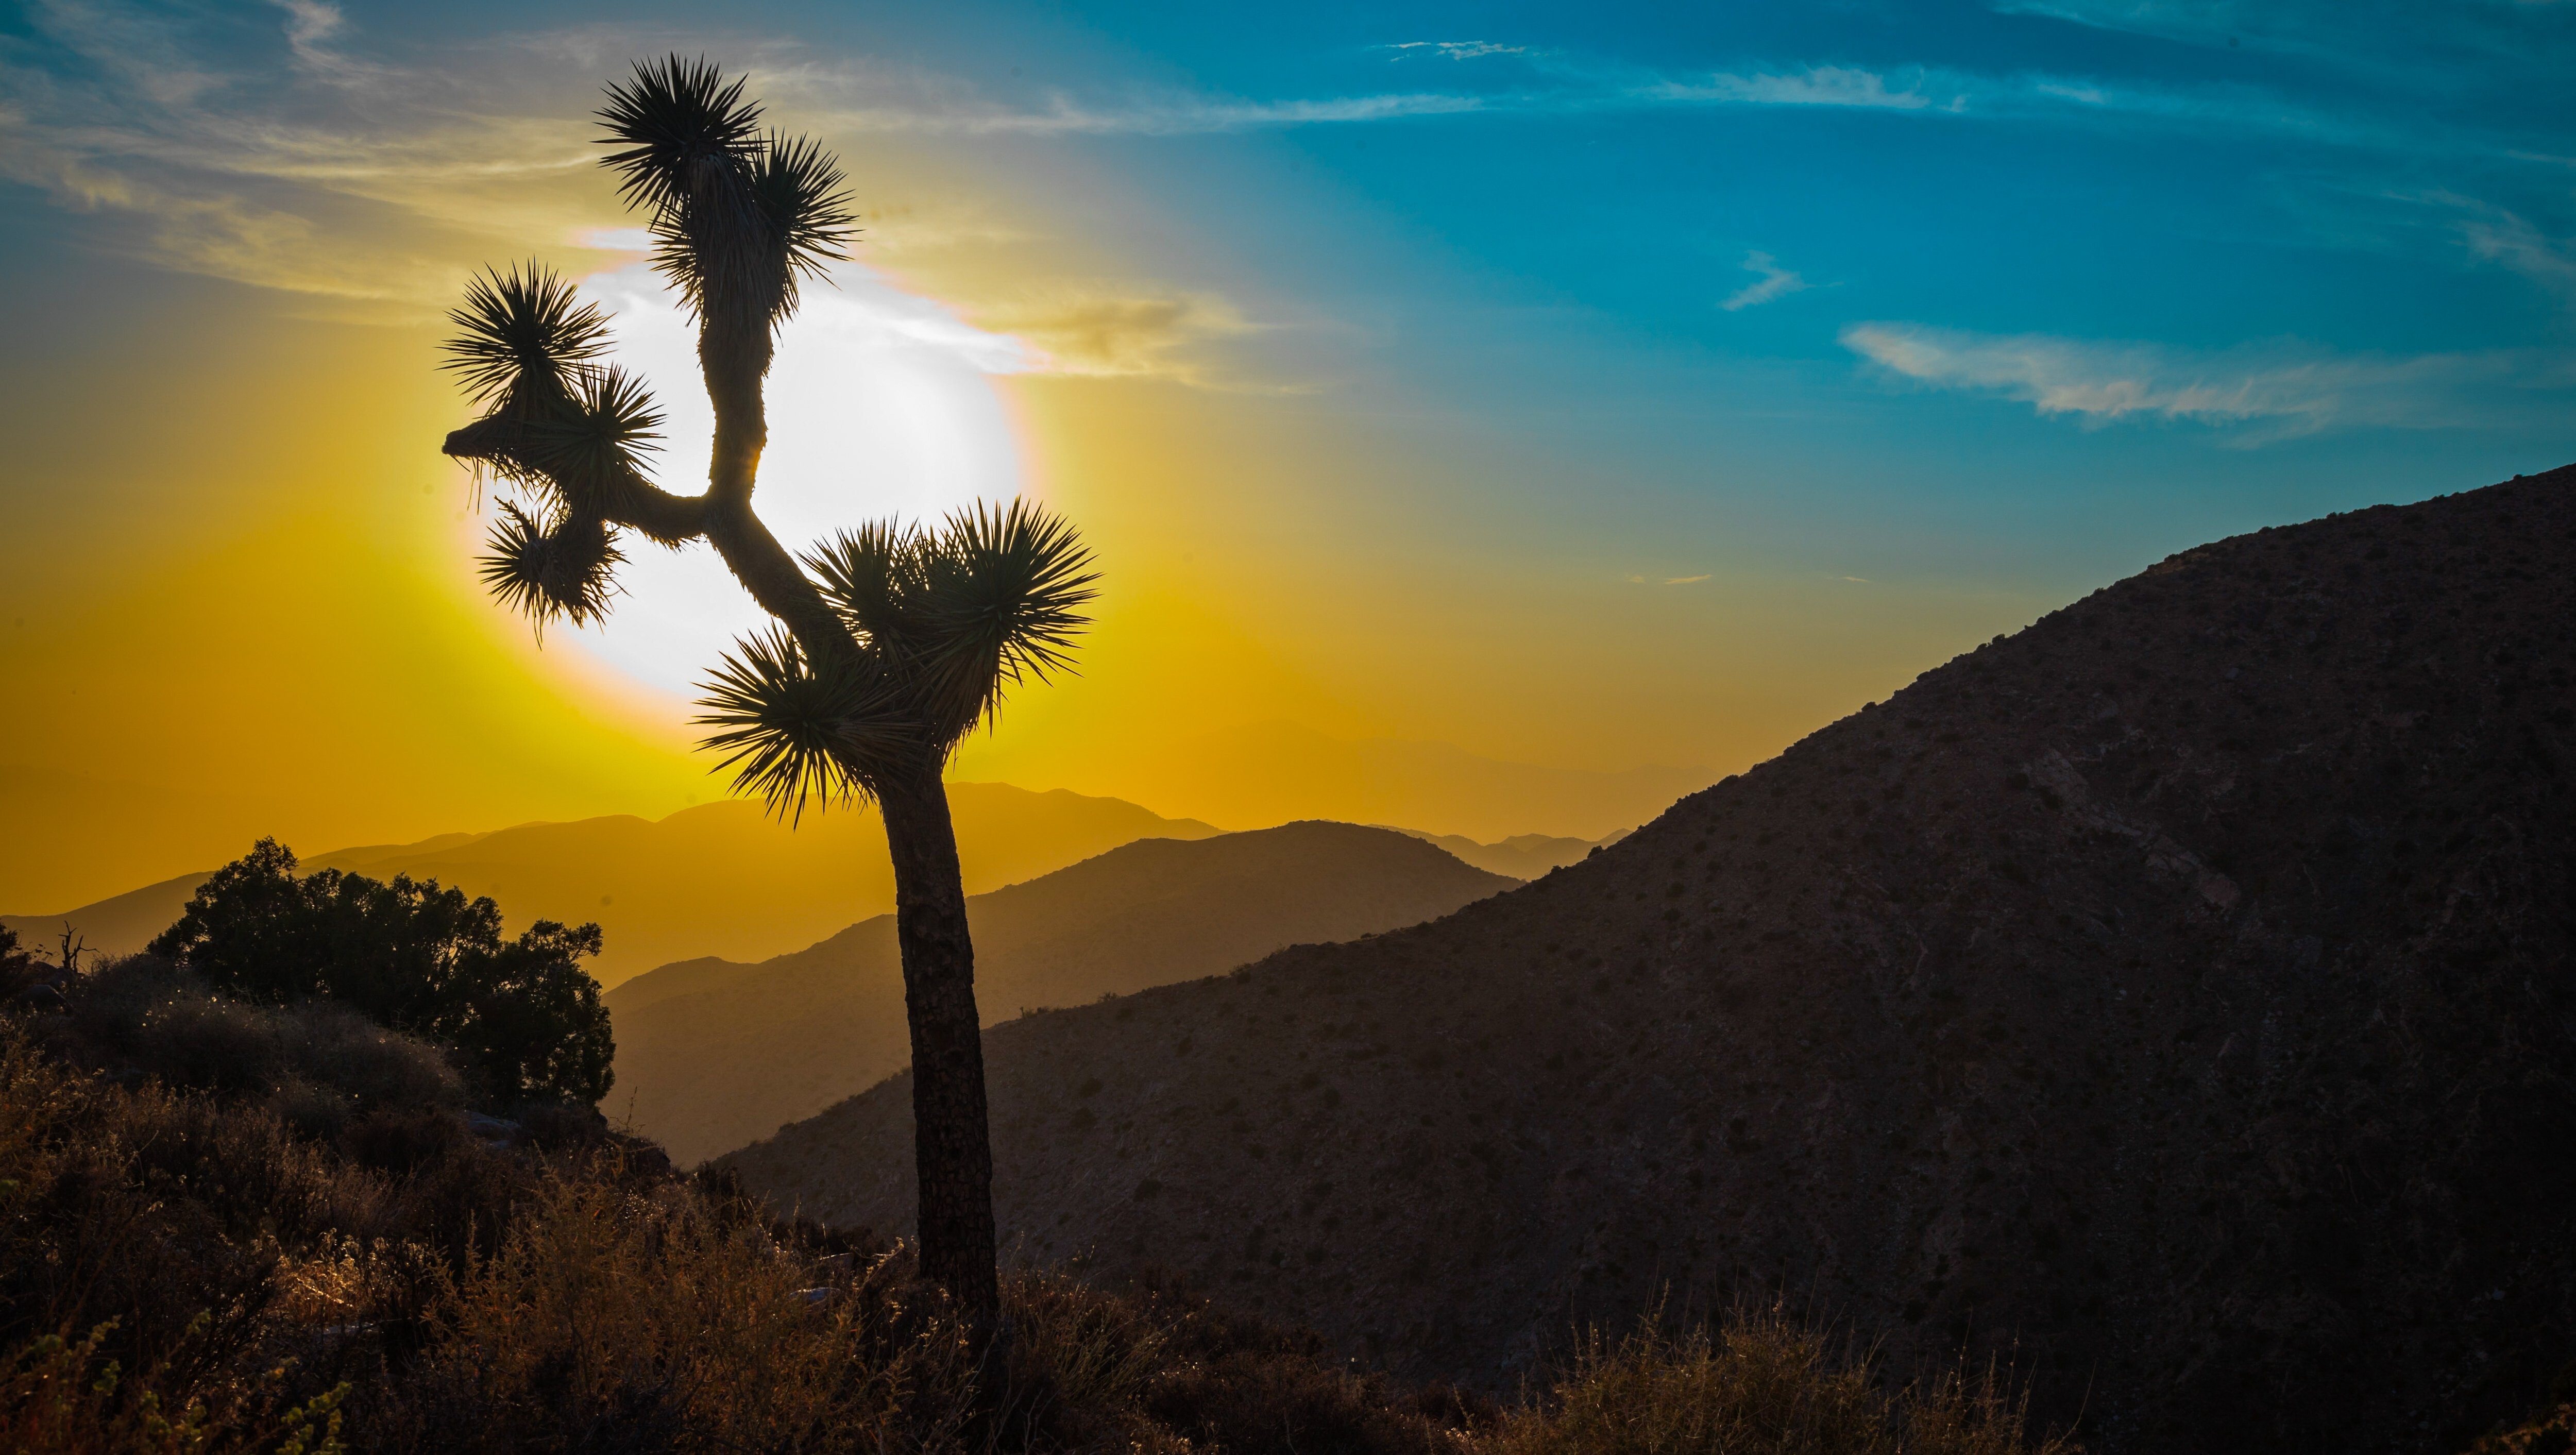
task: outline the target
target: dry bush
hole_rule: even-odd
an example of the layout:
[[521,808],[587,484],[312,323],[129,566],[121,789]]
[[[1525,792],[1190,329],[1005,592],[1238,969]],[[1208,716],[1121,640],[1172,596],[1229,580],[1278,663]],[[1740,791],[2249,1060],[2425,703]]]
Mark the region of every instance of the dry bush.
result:
[[424,1041],[381,1027],[345,1007],[319,1001],[274,1008],[211,994],[190,973],[154,956],[138,955],[111,961],[71,982],[59,1032],[80,1059],[143,1073],[170,1086],[268,1096],[286,1119],[319,1136],[335,1132],[353,1115],[375,1107],[459,1107],[465,1103],[465,1083],[446,1053]]
[[345,1455],[341,1434],[347,1386],[338,1386],[298,1404],[283,1404],[284,1368],[243,1388],[219,1392],[216,1405],[188,1390],[169,1397],[176,1385],[166,1364],[129,1378],[118,1361],[103,1359],[101,1349],[113,1324],[98,1327],[78,1341],[44,1335],[18,1350],[0,1374],[0,1445],[17,1455],[208,1455],[225,1452],[266,1450],[276,1455]]
[[462,1107],[466,1101],[464,1079],[443,1053],[427,1042],[387,1029],[346,1008],[321,1002],[296,1007],[283,1016],[294,1072],[304,1079],[348,1096],[360,1107]]
[[2025,1404],[1997,1372],[1948,1374],[1889,1391],[1874,1377],[1866,1358],[1842,1356],[1812,1328],[1775,1309],[1739,1309],[1713,1332],[1704,1327],[1673,1335],[1653,1321],[1624,1339],[1588,1338],[1546,1399],[1509,1416],[1488,1444],[1490,1455],[1963,1455],[2070,1455],[2075,1446],[2051,1436],[2032,1446],[2025,1437]]
[[[1115,1293],[1096,1290],[1059,1274],[1026,1273],[1010,1286],[1011,1307],[1025,1329],[1016,1368],[1040,1367],[1065,1382],[1066,1406],[1076,1417],[1035,1432],[1074,1444],[1094,1443],[1112,1422],[1137,1447],[1223,1450],[1253,1455],[1470,1455],[1476,1431],[1496,1425],[1500,1412],[1486,1400],[1443,1388],[1405,1389],[1378,1373],[1358,1371],[1310,1331],[1286,1329],[1227,1309],[1175,1285],[1149,1281]],[[1099,1401],[1086,1410],[1076,1400],[1086,1391]]]
[[491,1258],[475,1260],[428,1312],[429,1339],[416,1367],[384,1395],[378,1436],[383,1448],[429,1450],[937,1450],[957,1446],[974,1381],[965,1345],[942,1300],[911,1285],[897,1259],[819,1264],[684,1181],[638,1186],[596,1163],[550,1177]]

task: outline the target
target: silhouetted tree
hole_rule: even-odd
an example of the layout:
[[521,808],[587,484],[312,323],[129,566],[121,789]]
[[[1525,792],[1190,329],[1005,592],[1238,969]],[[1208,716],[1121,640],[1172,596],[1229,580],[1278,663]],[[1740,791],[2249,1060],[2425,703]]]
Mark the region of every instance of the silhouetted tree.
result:
[[249,854],[215,872],[192,896],[182,917],[152,941],[150,952],[184,963],[212,987],[240,998],[277,1004],[318,998],[342,1004],[387,1027],[453,1046],[477,1072],[488,1095],[503,1103],[543,1099],[596,1104],[610,1089],[614,1042],[597,983],[579,963],[602,949],[600,927],[539,920],[515,940],[504,940],[495,901],[399,874],[389,882],[328,868],[298,877],[296,855],[273,839],[262,839]]
[[484,463],[522,493],[504,506],[482,574],[493,591],[537,621],[591,622],[607,609],[623,531],[669,547],[705,538],[776,626],[738,644],[707,685],[707,744],[778,812],[858,797],[878,803],[893,865],[913,1062],[921,1260],[982,1328],[998,1309],[985,1087],[964,891],[941,772],[958,742],[997,710],[1004,688],[1060,667],[1092,594],[1087,554],[1066,524],[1029,504],[964,510],[928,531],[887,523],[844,534],[798,561],[750,508],[766,428],[762,390],[779,325],[795,310],[799,287],[845,248],[852,222],[837,164],[812,142],[761,131],[759,107],[709,64],[670,57],[611,87],[602,111],[623,197],[649,216],[656,262],[698,321],[700,366],[717,422],[706,492],[680,497],[648,483],[640,465],[659,421],[641,386],[603,362],[607,320],[536,265],[478,279],[458,313],[449,362],[488,413],[447,439],[447,454]]

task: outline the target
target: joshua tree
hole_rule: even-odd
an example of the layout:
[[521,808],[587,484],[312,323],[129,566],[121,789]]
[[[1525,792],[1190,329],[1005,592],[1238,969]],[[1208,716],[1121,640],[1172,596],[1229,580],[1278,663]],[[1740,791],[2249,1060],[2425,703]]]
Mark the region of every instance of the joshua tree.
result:
[[762,389],[779,326],[795,310],[799,285],[840,254],[853,229],[838,165],[812,141],[760,131],[760,108],[709,64],[670,57],[609,88],[603,118],[623,198],[649,215],[656,268],[674,284],[699,323],[699,359],[717,423],[706,492],[684,497],[656,488],[642,472],[659,420],[640,383],[603,361],[607,320],[535,264],[477,279],[459,311],[447,362],[487,413],[444,445],[513,487],[481,566],[486,585],[537,623],[594,621],[608,609],[623,531],[672,548],[703,537],[776,624],[737,645],[707,684],[706,741],[773,810],[799,815],[808,803],[874,799],[894,864],[913,1074],[922,1263],[980,1327],[990,1328],[998,1304],[985,1087],[964,889],[941,771],[957,743],[996,713],[1005,688],[1062,667],[1093,591],[1088,556],[1071,527],[1037,507],[968,508],[931,530],[881,523],[843,534],[800,560],[780,545],[750,506],[766,430]]

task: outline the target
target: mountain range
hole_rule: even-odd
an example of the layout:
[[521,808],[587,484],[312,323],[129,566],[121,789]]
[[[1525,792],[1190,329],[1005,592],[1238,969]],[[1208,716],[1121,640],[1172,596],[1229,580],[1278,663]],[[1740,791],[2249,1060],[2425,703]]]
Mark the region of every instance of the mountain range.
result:
[[[2529,1403],[2576,1350],[2576,567],[2576,467],[2468,493],[2258,532],[2179,554],[1936,669],[1579,862],[1429,924],[1346,944],[1292,947],[1230,975],[1014,1019],[987,1032],[1000,1228],[1017,1256],[1116,1277],[1157,1268],[1234,1306],[1305,1325],[1400,1372],[1500,1390],[1543,1375],[1577,1327],[1773,1298],[1842,1322],[1898,1371],[2013,1362],[2044,1421],[2074,1421],[2096,1451],[2453,1449]],[[899,1076],[720,1161],[756,1190],[836,1225],[905,1233],[912,1217],[909,1077]]]
[[[1432,919],[1520,882],[1474,868],[1416,836],[1347,824],[1309,822],[1197,840],[1144,839],[1035,879],[970,898],[979,1003],[988,1022],[1226,971],[1291,944],[1359,938]],[[909,1060],[893,916],[883,914],[802,951],[749,965],[708,958],[669,965],[627,981],[607,994],[618,1048],[611,1110],[687,1164],[727,1151],[879,1082]]]
[[[658,820],[622,815],[445,835],[409,844],[350,848],[306,857],[304,869],[336,868],[383,878],[402,872],[497,899],[514,930],[538,918],[602,924],[606,947],[591,969],[605,986],[675,960],[714,955],[753,959],[794,950],[893,907],[892,876],[880,825],[872,808],[837,809],[788,824],[749,801],[730,800],[682,810]],[[1122,800],[988,783],[953,783],[948,791],[969,893],[1032,878],[1140,838],[1191,839],[1221,832],[1197,820],[1167,819]],[[30,944],[51,945],[67,919],[95,951],[129,954],[175,920],[206,872],[177,877],[60,914],[0,916]]]

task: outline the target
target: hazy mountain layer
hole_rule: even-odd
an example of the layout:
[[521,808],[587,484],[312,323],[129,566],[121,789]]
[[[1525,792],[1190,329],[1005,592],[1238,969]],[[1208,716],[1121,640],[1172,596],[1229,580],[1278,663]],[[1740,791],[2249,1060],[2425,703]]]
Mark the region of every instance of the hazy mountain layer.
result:
[[[766,816],[756,802],[724,801],[649,820],[629,815],[525,825],[488,833],[444,835],[415,844],[366,846],[308,857],[305,868],[335,867],[387,878],[400,871],[496,898],[514,928],[539,918],[602,924],[606,948],[593,970],[606,986],[672,960],[705,955],[756,958],[804,946],[860,919],[892,909],[892,879],[881,828],[872,809],[810,814],[797,826]],[[1146,836],[1187,840],[1220,832],[1203,822],[1162,818],[1131,803],[1061,791],[1034,792],[999,784],[957,783],[948,790],[969,892],[1024,880]],[[0,916],[31,943],[50,944],[68,918],[95,949],[131,953],[176,919],[204,874],[188,875],[60,915]]]
[[1630,830],[1622,830],[1597,840],[1534,834],[1515,835],[1493,843],[1482,843],[1462,835],[1436,834],[1389,825],[1381,825],[1434,844],[1465,862],[1488,871],[1523,880],[1537,879],[1551,870],[1581,860],[1595,850],[1624,838]]
[[[1148,839],[968,901],[977,950],[977,998],[988,1024],[1034,1008],[1069,1005],[1228,970],[1290,944],[1351,939],[1432,919],[1519,882],[1478,870],[1409,835],[1345,824],[1312,822],[1200,840]],[[619,1050],[611,1109],[688,1164],[737,1147],[879,1081],[910,1060],[893,917],[862,922],[804,951],[748,966],[708,958],[667,966],[631,980],[608,995]]]
[[[1902,1364],[2018,1346],[2047,1416],[2083,1414],[2097,1451],[2424,1449],[2520,1408],[2576,1344],[2576,489],[2575,469],[2403,508],[2381,507],[2188,551],[1957,660],[1674,809],[1603,854],[1434,924],[1356,944],[1289,950],[1238,975],[1011,1022],[989,1033],[1001,1227],[1030,1256],[1178,1266],[1220,1292],[1416,1370],[1507,1385],[1575,1319],[1624,1319],[1671,1289],[1684,1301],[1776,1292],[1851,1321]],[[911,1215],[908,1083],[900,1078],[728,1159],[753,1183],[832,1220],[903,1231]]]

